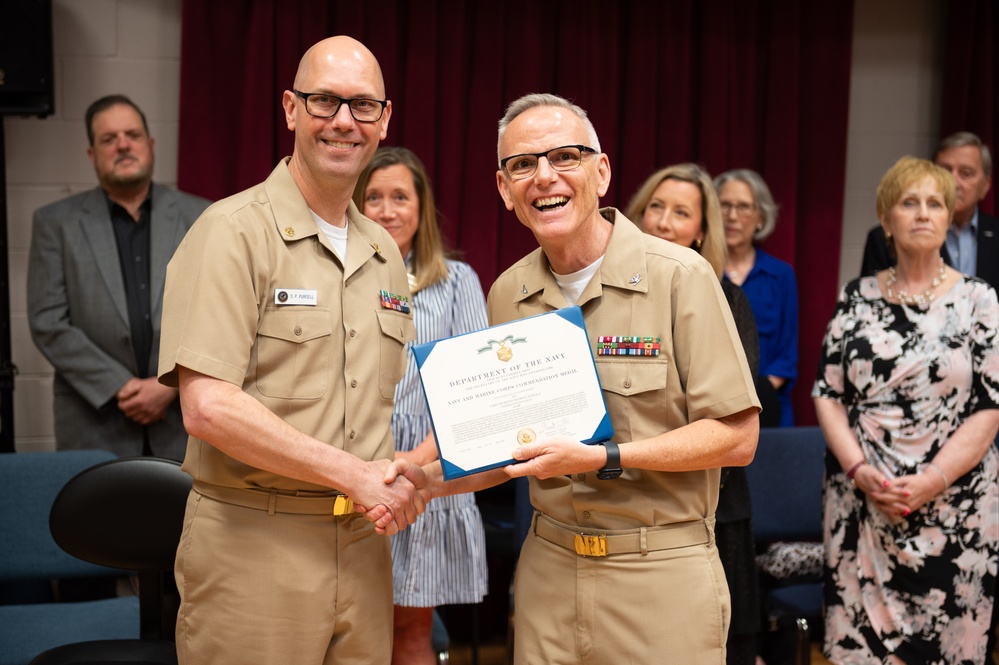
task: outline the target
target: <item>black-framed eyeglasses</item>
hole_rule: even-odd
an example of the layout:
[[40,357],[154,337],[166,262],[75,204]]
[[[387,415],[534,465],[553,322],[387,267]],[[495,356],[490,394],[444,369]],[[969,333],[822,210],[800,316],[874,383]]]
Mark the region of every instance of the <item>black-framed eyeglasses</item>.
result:
[[516,180],[524,179],[532,176],[536,171],[540,158],[545,157],[553,170],[563,172],[575,170],[580,166],[583,154],[588,153],[597,153],[598,151],[584,145],[568,145],[555,148],[542,152],[530,154],[518,154],[501,159],[499,163],[501,168],[511,179]]
[[295,95],[304,100],[307,113],[315,117],[324,118],[330,118],[336,115],[342,104],[346,104],[352,117],[357,121],[369,123],[378,121],[382,116],[388,101],[383,100],[360,98],[342,98],[326,93],[310,93],[294,90]]

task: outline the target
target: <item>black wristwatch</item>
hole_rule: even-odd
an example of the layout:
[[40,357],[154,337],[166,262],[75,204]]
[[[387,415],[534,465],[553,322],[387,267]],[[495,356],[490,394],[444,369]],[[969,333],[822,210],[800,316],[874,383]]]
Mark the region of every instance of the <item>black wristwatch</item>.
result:
[[611,440],[600,442],[606,449],[607,458],[605,466],[596,473],[599,480],[610,480],[618,478],[623,472],[620,462],[620,453],[618,445]]

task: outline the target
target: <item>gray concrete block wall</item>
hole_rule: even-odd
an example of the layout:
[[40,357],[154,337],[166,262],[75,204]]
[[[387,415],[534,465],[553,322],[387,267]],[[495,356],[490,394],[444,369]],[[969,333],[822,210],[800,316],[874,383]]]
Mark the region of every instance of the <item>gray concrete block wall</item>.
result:
[[32,212],[39,207],[76,192],[94,188],[96,180],[86,152],[87,143],[83,117],[88,104],[104,94],[125,93],[145,110],[155,142],[155,180],[167,184],[176,183],[180,61],[181,0],[53,0],[53,23],[56,114],[45,119],[12,117],[4,118],[8,204],[8,229],[12,346],[12,357],[19,370],[14,391],[15,446],[19,450],[48,450],[54,448],[51,387],[53,370],[31,341],[27,325],[25,284]]

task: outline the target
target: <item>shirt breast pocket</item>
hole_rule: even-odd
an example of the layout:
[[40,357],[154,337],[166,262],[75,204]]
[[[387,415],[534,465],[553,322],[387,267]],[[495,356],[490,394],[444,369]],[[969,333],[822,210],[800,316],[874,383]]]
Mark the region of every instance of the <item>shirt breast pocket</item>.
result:
[[611,358],[599,358],[595,361],[608,411],[611,415],[616,440],[629,441],[656,435],[668,430],[667,413],[667,387],[668,365],[665,360],[649,358],[635,359]]
[[415,328],[411,316],[389,310],[377,311],[378,320],[381,332],[380,339],[379,387],[381,396],[387,399],[393,398],[396,386],[403,376],[407,365],[407,360],[404,350],[406,342],[415,338]]
[[284,308],[266,311],[262,318],[258,331],[256,385],[261,394],[270,397],[286,399],[319,399],[328,388],[331,353],[331,341],[332,325],[329,311],[325,308],[313,307],[303,308]]

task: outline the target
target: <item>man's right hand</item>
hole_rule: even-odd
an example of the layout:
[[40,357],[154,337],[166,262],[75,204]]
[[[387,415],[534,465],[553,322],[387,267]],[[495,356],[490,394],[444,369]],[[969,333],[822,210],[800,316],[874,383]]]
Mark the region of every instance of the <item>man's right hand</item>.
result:
[[352,496],[356,510],[374,523],[377,533],[392,535],[412,524],[425,509],[426,505],[425,491],[427,486],[427,479],[421,467],[403,459],[390,460],[379,460],[368,463],[373,472],[366,480],[366,488]]
[[[241,386],[179,366],[178,375],[185,428],[190,435],[208,442],[225,454],[241,462],[278,475],[344,491],[353,501],[358,512],[365,513],[365,508],[381,507],[377,513],[366,517],[388,533],[395,533],[415,521],[426,507],[425,493],[421,493],[427,482],[421,468],[410,469],[406,460],[389,460],[365,461],[346,451],[335,448],[298,430],[242,390]],[[393,465],[399,465],[398,480],[385,480]]]

